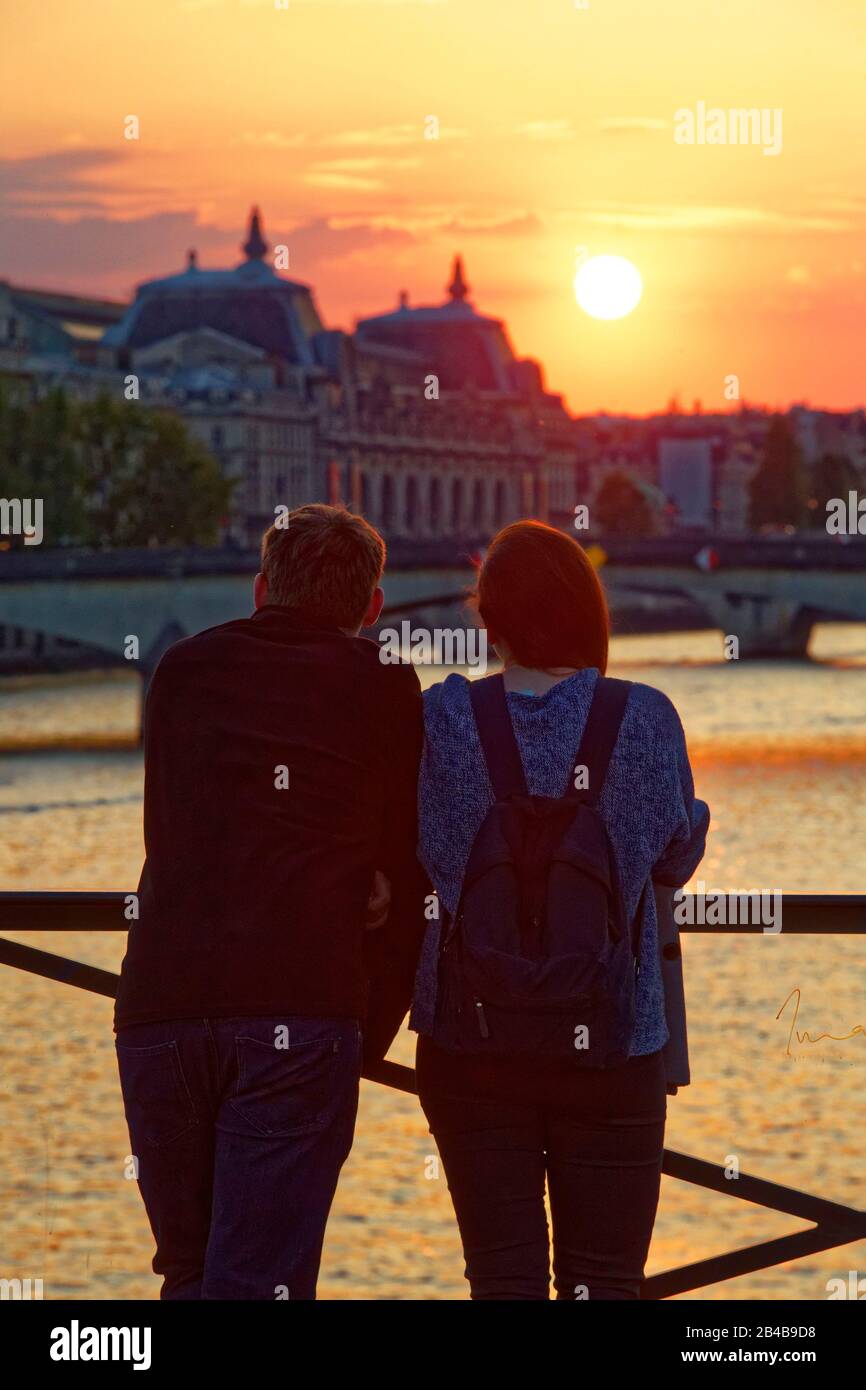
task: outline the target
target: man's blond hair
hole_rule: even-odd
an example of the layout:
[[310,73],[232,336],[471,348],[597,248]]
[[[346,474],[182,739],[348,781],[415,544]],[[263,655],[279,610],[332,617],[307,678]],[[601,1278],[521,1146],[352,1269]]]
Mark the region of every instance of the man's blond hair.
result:
[[301,609],[313,619],[342,628],[358,628],[382,575],[386,556],[386,547],[381,535],[362,517],[343,508],[321,504],[307,504],[290,512],[281,525],[273,524],[262,538],[261,567],[268,583],[269,603]]

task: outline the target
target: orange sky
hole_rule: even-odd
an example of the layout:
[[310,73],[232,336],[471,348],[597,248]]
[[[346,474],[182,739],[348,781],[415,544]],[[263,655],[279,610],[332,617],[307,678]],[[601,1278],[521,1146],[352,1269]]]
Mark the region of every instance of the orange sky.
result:
[[[569,0],[287,0],[146,0],[41,0],[4,9],[0,85],[4,139],[0,170],[0,276],[14,282],[125,296],[143,278],[180,269],[191,245],[204,265],[234,264],[248,206],[261,203],[268,240],[289,245],[291,276],[311,282],[328,325],[350,327],[354,317],[394,307],[403,287],[415,303],[439,301],[453,251],[462,250],[475,304],[507,321],[517,352],[542,360],[551,389],[563,391],[572,409],[644,412],[663,407],[672,393],[723,409],[725,376],[739,375],[743,399],[779,406],[797,400],[844,409],[866,402],[866,113],[866,4],[861,0],[591,0],[584,10]],[[596,322],[576,307],[572,286],[576,248],[631,257],[644,277],[643,303],[623,321]],[[675,111],[706,106],[781,109],[783,142],[777,157],[756,146],[683,145],[674,142]],[[123,139],[124,117],[140,118],[140,140]],[[428,116],[439,119],[439,140],[423,138]]]

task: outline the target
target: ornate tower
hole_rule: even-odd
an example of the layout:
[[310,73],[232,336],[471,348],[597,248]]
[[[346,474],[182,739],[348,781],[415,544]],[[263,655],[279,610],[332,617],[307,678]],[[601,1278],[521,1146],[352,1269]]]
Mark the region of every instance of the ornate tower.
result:
[[247,239],[243,244],[242,248],[248,260],[263,260],[269,248],[263,237],[261,226],[261,219],[258,207],[253,207],[251,214]]
[[447,287],[451,300],[455,302],[462,302],[466,300],[469,294],[469,287],[464,278],[463,264],[461,255],[456,255],[453,262],[451,283]]

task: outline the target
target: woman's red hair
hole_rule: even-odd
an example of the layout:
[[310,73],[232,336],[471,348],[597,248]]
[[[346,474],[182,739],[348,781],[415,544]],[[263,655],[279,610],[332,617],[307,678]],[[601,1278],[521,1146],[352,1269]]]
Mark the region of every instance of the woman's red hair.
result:
[[595,667],[603,674],[607,667],[610,624],[606,599],[596,571],[583,548],[569,535],[543,523],[526,519],[506,526],[492,540],[478,574],[476,597],[478,610],[494,641],[504,638],[517,662],[526,668],[547,669],[566,666],[578,668]]

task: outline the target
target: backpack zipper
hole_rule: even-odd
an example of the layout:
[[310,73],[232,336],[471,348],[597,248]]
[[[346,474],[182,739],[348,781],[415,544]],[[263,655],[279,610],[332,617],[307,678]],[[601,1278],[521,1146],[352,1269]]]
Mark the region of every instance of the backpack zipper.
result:
[[483,1039],[488,1039],[490,1036],[482,1001],[475,999],[474,1003],[480,1034]]

